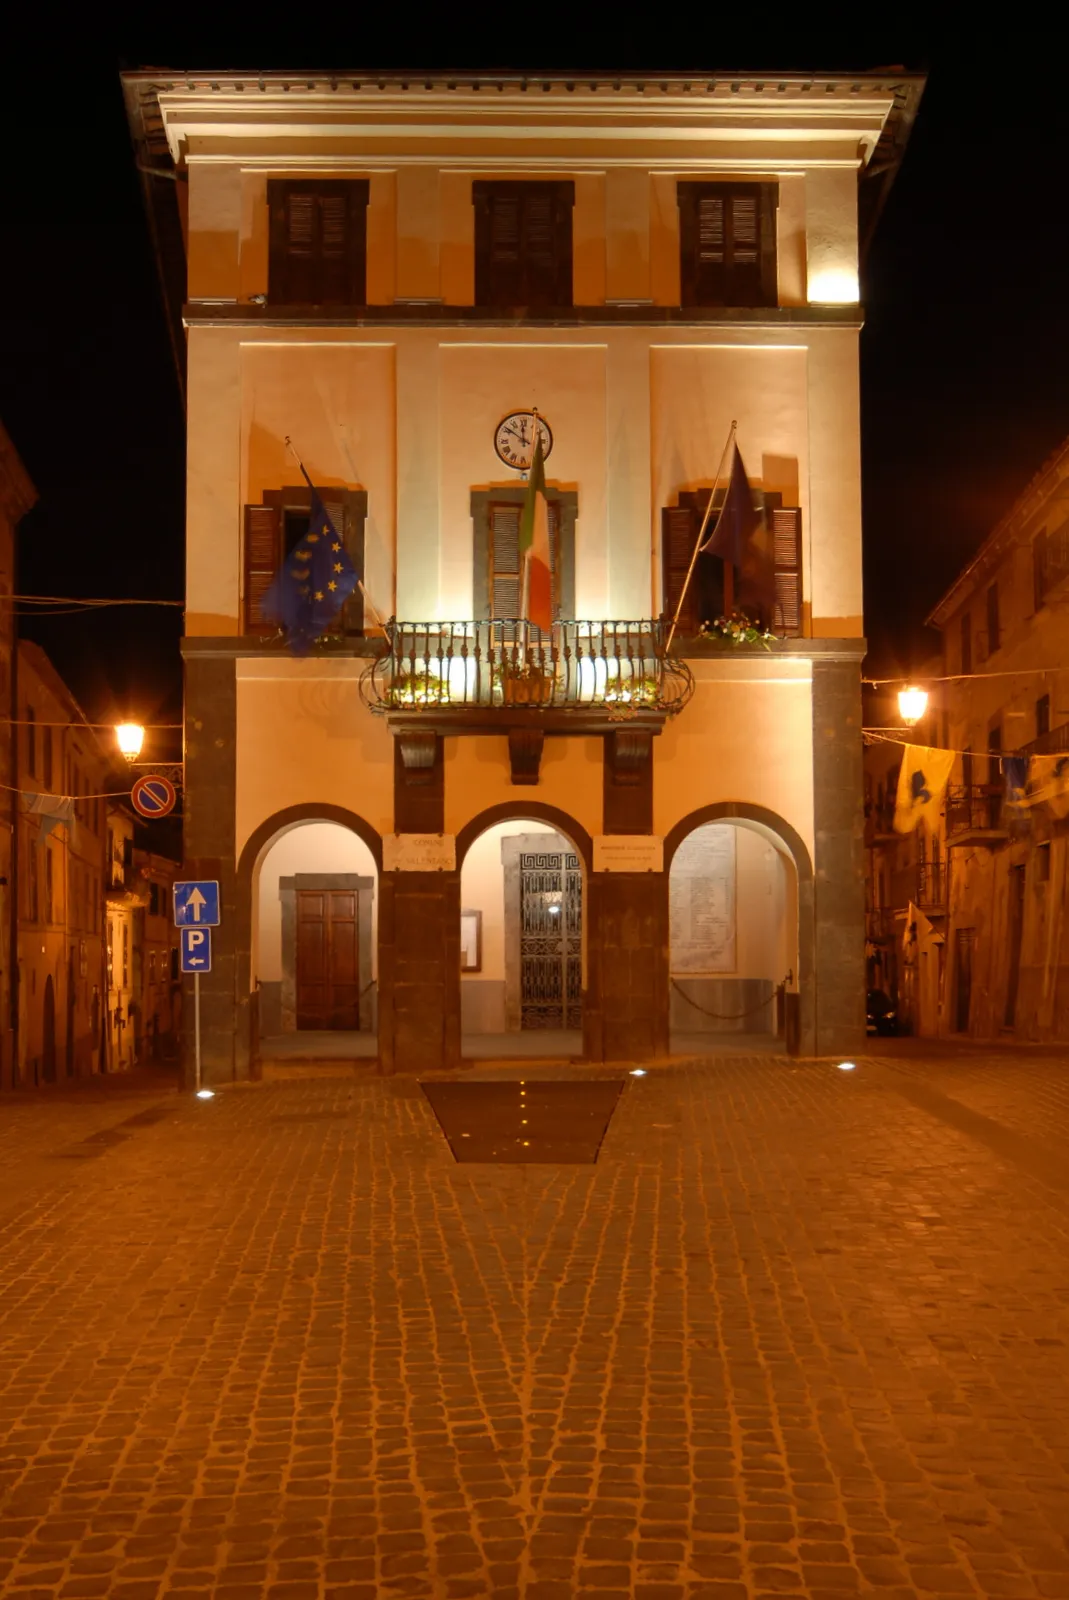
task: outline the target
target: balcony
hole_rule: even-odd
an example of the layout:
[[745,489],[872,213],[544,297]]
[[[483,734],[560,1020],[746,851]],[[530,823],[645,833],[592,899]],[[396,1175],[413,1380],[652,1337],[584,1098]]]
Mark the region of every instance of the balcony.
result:
[[947,876],[946,863],[942,861],[922,861],[917,864],[913,901],[918,908],[930,913],[945,910],[947,895]]
[[386,716],[392,725],[431,727],[438,733],[503,733],[514,727],[536,727],[545,732],[584,734],[609,731],[629,722],[655,730],[687,704],[695,687],[688,667],[664,651],[665,625],[660,620],[555,622],[548,637],[526,621],[392,622],[387,624],[388,652],[369,664],[360,682],[364,700],[373,712]]
[[1029,758],[1033,756],[1069,754],[1069,722],[1049,730],[1029,743],[1021,746],[1017,752],[1019,756]]
[[1004,792],[1001,784],[988,785],[950,786],[947,791],[946,804],[946,842],[948,848],[969,845],[984,845],[997,848],[1011,837],[1004,821]]

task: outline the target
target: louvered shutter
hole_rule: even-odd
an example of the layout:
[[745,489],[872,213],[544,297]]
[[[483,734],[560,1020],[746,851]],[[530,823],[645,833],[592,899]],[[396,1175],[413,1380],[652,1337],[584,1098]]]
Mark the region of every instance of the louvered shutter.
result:
[[274,633],[278,625],[261,617],[260,605],[264,595],[280,566],[282,557],[282,517],[280,507],[249,505],[244,508],[244,586],[243,590],[244,632],[248,634]]
[[571,182],[479,181],[472,186],[476,213],[476,304],[486,306],[542,308],[572,304],[572,211],[575,185]]
[[488,592],[491,618],[512,620],[519,617],[521,604],[519,538],[521,505],[497,502],[489,506],[489,575]]
[[[491,502],[488,508],[489,535],[487,557],[488,565],[486,591],[488,598],[488,616],[495,620],[514,620],[520,618],[522,606],[522,569],[519,548],[519,533],[522,504],[510,502]],[[554,618],[559,618],[561,599],[560,505],[551,497],[547,497],[548,523],[550,543],[552,599]]]
[[[662,613],[671,623],[683,591],[698,532],[698,518],[695,509],[689,505],[662,508]],[[696,635],[699,625],[697,596],[693,582],[688,589],[676,631],[684,637]]]
[[270,225],[269,266],[269,298],[274,304],[343,305],[363,304],[366,298],[366,211],[369,189],[367,180],[270,180],[268,186]]
[[801,514],[799,508],[777,508],[772,511],[774,575],[774,608],[772,620],[772,631],[780,635],[797,636],[802,632],[802,587]]
[[677,191],[680,210],[681,300],[683,305],[744,307],[776,304],[775,217],[779,186],[772,184],[711,184],[682,182]]

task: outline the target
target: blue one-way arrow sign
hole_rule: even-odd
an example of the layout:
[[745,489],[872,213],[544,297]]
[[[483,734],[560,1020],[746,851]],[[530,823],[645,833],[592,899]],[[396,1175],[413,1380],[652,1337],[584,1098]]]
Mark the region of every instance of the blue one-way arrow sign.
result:
[[220,923],[219,906],[219,885],[217,880],[175,882],[173,887],[174,903],[174,922],[177,927],[193,926],[198,927],[216,926]]
[[195,973],[211,971],[211,937],[210,928],[181,927],[181,969],[183,973]]

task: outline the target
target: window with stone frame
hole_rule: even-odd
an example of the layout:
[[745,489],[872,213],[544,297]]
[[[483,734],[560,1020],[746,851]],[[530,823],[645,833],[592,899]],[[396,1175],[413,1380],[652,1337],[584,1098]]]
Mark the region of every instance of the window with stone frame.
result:
[[[519,486],[472,492],[471,509],[473,524],[473,604],[475,621],[491,620],[508,624],[520,618],[522,610],[522,575],[519,547],[519,529],[526,488]],[[555,490],[547,486],[553,608],[554,619],[573,619],[575,614],[575,530],[577,515],[577,494],[573,491]]]
[[[312,513],[312,491],[305,485],[264,491],[261,504],[244,506],[243,558],[242,632],[247,635],[275,635],[279,625],[262,617],[261,602],[287,556],[307,533]],[[319,495],[360,577],[364,570],[367,491],[360,489],[323,489]],[[363,593],[358,586],[343,606],[330,631],[344,636],[361,637],[364,631]]]

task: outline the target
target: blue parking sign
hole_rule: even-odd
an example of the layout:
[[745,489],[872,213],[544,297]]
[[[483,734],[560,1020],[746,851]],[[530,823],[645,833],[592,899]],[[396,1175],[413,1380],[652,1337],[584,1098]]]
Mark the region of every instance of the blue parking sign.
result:
[[219,885],[217,880],[192,880],[174,883],[173,889],[175,926],[205,927],[218,925],[220,921],[219,906]]
[[210,928],[183,927],[180,932],[181,940],[181,972],[186,973],[210,972],[211,968],[211,935]]

